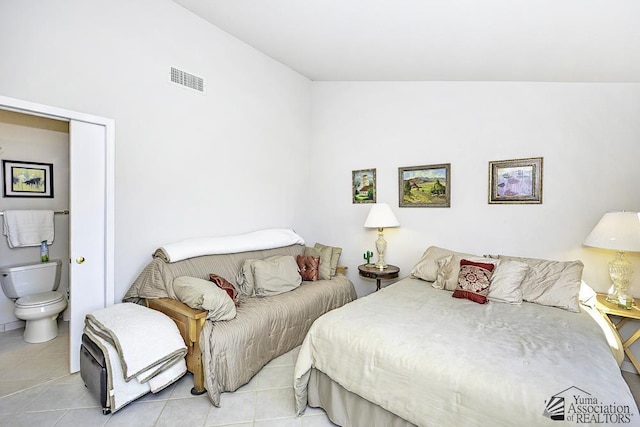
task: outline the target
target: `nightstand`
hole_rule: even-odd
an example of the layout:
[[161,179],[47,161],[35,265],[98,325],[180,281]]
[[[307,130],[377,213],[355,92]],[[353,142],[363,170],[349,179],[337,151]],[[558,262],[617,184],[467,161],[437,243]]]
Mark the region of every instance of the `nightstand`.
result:
[[[603,314],[605,318],[613,327],[618,333],[623,344],[624,352],[638,372],[640,373],[640,364],[636,358],[631,352],[630,347],[640,336],[640,328],[625,341],[620,335],[620,330],[629,319],[633,319],[640,320],[640,299],[634,299],[635,305],[633,305],[631,309],[627,309],[619,307],[615,304],[606,301],[606,294],[597,294],[597,299],[596,308]],[[609,316],[621,317],[617,323],[613,323]]]
[[359,274],[362,277],[376,279],[376,291],[380,289],[382,280],[389,280],[397,278],[400,270],[399,267],[393,265],[389,265],[384,269],[380,269],[376,267],[372,264],[364,264],[358,266]]

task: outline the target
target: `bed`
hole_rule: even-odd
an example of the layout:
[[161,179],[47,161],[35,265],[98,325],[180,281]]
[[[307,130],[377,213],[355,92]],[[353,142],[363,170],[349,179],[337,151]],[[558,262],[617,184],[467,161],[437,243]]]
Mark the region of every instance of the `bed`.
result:
[[[194,376],[193,394],[207,393],[213,405],[220,406],[221,392],[235,390],[248,382],[268,362],[300,345],[314,320],[326,312],[350,302],[357,296],[350,280],[343,274],[344,269],[337,265],[341,249],[316,243],[319,259],[318,280],[302,280],[295,259],[309,251],[300,237],[290,230],[270,229],[243,235],[212,238],[178,246],[178,250],[172,250],[169,244],[155,251],[153,259],[143,270],[124,296],[122,301],[146,304],[150,308],[161,311],[175,321],[187,347],[186,367]],[[263,259],[262,266],[276,266],[273,274],[269,272],[260,277],[279,282],[280,274],[294,275],[300,284],[294,288],[277,294],[260,297],[250,292],[237,294],[237,305],[227,293],[211,282],[212,274],[235,290],[242,289],[241,279],[251,272],[244,267]],[[294,264],[283,270],[278,261],[290,261]],[[199,307],[190,306],[184,301],[206,303]],[[206,289],[204,299],[202,295],[202,286]],[[276,264],[266,263],[271,258]]]
[[[578,423],[639,425],[640,421],[636,404],[619,370],[622,354],[622,345],[595,308],[583,304],[575,311],[528,301],[520,289],[520,303],[489,300],[484,305],[467,298],[452,298],[452,291],[442,286],[442,263],[436,263],[425,277],[437,280],[433,283],[412,276],[324,315],[313,324],[301,346],[295,369],[294,386],[296,409],[300,416],[308,406],[322,407],[333,422],[342,426],[462,426],[557,425]],[[556,283],[567,278],[556,270],[552,275]],[[549,298],[548,292],[537,289],[539,299]],[[578,301],[580,282],[574,292]],[[526,276],[544,282],[544,276],[532,277]]]

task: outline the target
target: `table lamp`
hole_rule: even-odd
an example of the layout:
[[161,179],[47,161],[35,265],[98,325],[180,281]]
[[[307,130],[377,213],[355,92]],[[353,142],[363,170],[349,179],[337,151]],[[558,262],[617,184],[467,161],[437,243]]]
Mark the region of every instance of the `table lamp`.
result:
[[365,228],[378,228],[378,238],[375,243],[378,256],[378,260],[374,265],[381,270],[387,267],[387,265],[384,260],[387,243],[384,238],[383,233],[383,228],[396,227],[400,225],[398,221],[390,207],[387,203],[377,203],[372,206],[364,224]]
[[609,274],[614,287],[607,296],[607,301],[630,308],[633,299],[628,292],[628,286],[631,280],[633,271],[631,263],[625,259],[625,252],[640,252],[640,212],[606,212],[585,240],[582,245],[617,251],[616,258],[609,263]]

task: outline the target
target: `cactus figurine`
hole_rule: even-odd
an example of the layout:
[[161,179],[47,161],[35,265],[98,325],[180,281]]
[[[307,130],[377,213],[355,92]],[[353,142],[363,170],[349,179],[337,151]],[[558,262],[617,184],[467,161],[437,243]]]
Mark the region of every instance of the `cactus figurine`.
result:
[[363,258],[367,261],[366,263],[367,265],[370,264],[370,261],[373,255],[374,254],[370,251],[368,251],[363,254]]

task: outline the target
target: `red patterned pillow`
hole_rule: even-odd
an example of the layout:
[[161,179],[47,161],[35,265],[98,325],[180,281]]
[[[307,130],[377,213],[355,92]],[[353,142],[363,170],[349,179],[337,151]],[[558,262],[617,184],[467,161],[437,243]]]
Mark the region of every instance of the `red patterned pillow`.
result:
[[483,304],[487,302],[487,297],[489,292],[490,282],[495,265],[490,263],[475,262],[464,259],[460,260],[460,271],[458,277],[458,284],[453,294],[453,297],[460,298],[465,298],[478,303]]
[[305,281],[314,281],[318,280],[319,274],[320,256],[298,255],[296,260],[299,268],[301,277]]
[[217,286],[225,291],[237,306],[239,305],[239,294],[236,288],[232,284],[222,277],[218,275],[214,274],[209,274],[209,280],[217,285]]

